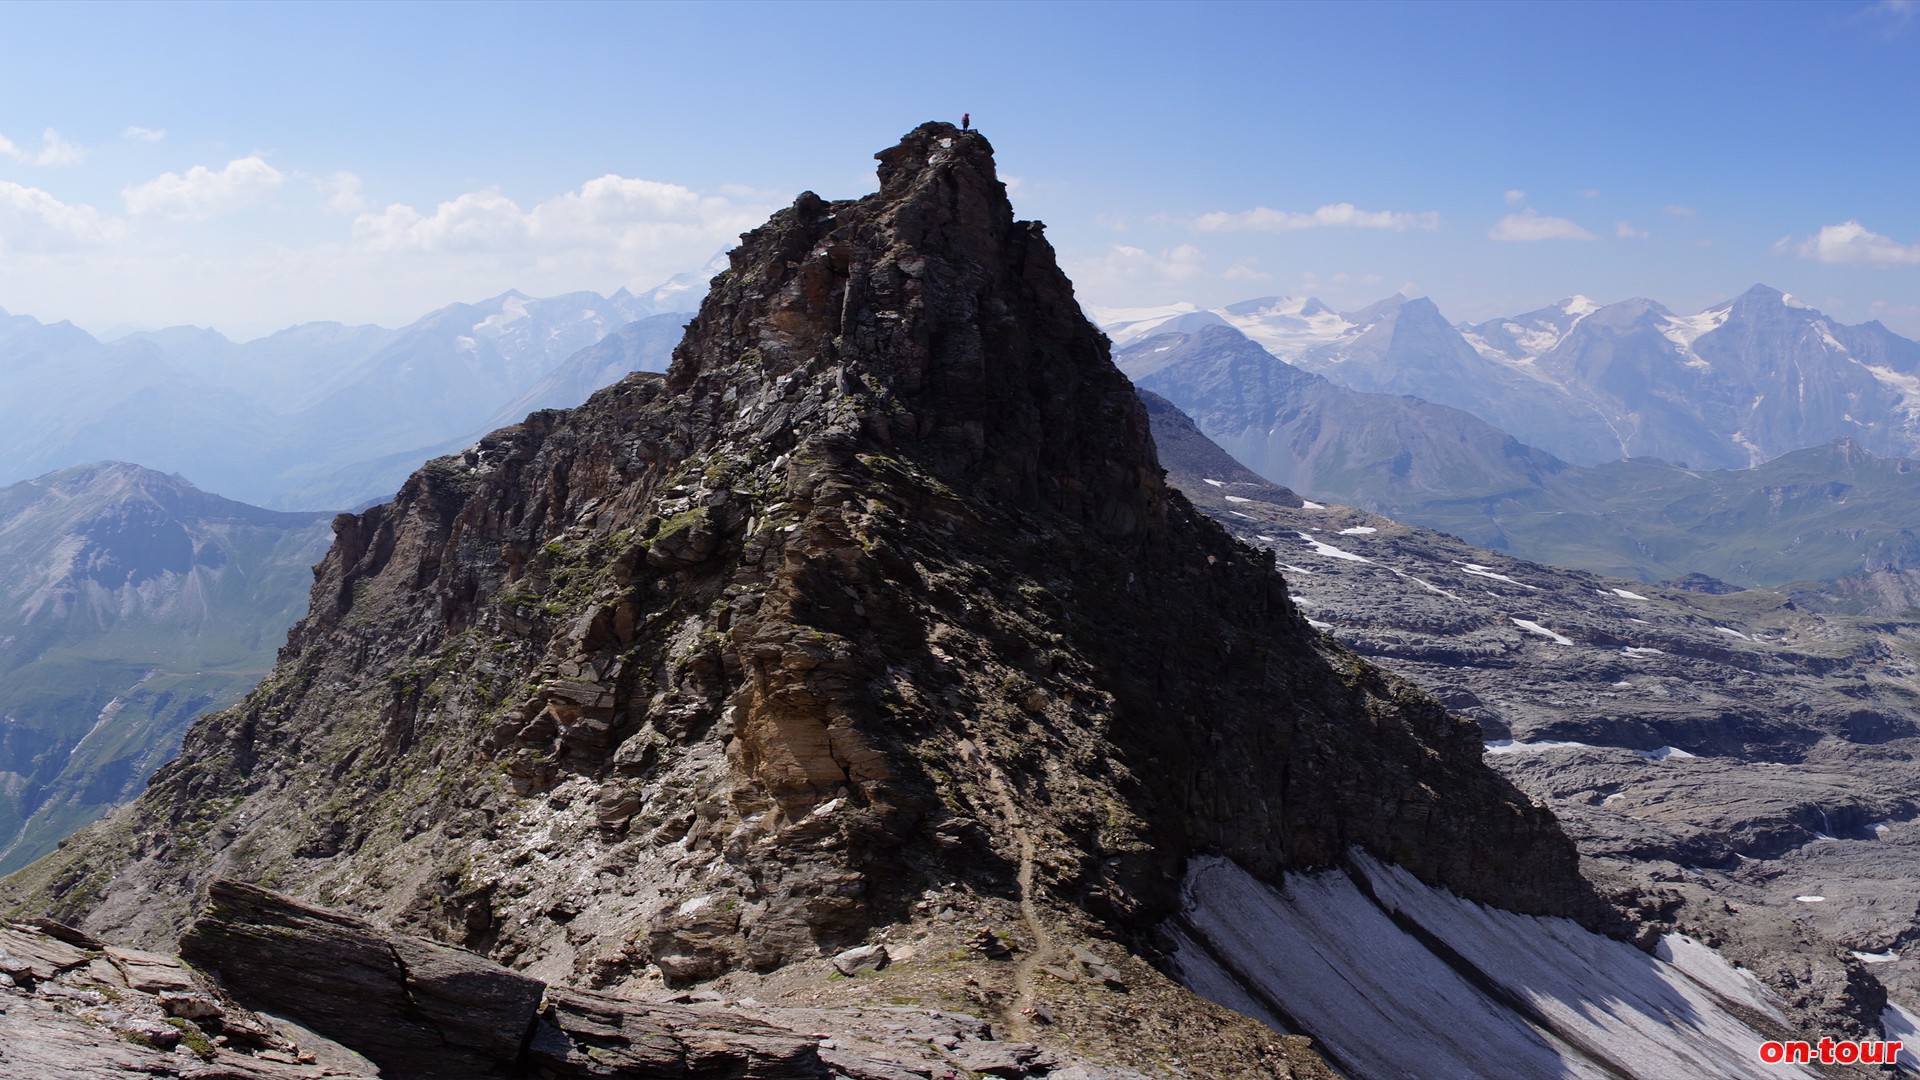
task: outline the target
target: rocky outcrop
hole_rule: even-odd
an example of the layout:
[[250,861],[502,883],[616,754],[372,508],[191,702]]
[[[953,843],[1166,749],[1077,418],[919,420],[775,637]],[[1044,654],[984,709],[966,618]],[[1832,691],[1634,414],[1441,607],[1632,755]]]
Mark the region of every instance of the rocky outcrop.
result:
[[86,916],[88,926],[162,941],[187,921],[194,893],[216,874],[241,876],[484,953],[534,978],[605,991],[760,976],[775,982],[846,949],[910,933],[943,944],[969,928],[1007,935],[1003,960],[961,949],[969,986],[924,954],[857,977],[973,1002],[1018,1035],[1075,1028],[1126,1063],[1148,1030],[1214,1075],[1290,1073],[1305,1061],[1137,970],[1130,1005],[1101,997],[1098,980],[1063,980],[1078,947],[1125,958],[1176,905],[1182,865],[1193,852],[1224,853],[1261,876],[1338,861],[1356,845],[1464,895],[1530,912],[1596,916],[1570,844],[1551,817],[1480,763],[1478,729],[1307,628],[1268,558],[1234,541],[1163,482],[1145,411],[1079,309],[1038,223],[1015,222],[983,136],[932,123],[880,155],[880,193],[844,203],[804,194],[736,249],[664,376],[632,376],[571,413],[539,413],[415,474],[393,503],[345,517],[277,670],[244,705],[204,721],[139,802],[9,884],[6,902]]
[[68,926],[42,921],[0,926],[0,1076],[22,1080],[58,1077],[68,1080],[106,1080],[134,1075],[193,1080],[369,1080],[377,1074],[373,1066],[350,1051],[245,1009],[214,984],[170,956],[107,945]]

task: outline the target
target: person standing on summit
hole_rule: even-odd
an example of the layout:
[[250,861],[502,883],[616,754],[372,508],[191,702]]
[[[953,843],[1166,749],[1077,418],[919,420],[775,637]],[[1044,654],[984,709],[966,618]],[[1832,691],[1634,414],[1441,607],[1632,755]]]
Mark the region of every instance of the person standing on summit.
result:
[[962,123],[962,127],[963,131],[968,130],[970,123],[970,113],[963,112]]

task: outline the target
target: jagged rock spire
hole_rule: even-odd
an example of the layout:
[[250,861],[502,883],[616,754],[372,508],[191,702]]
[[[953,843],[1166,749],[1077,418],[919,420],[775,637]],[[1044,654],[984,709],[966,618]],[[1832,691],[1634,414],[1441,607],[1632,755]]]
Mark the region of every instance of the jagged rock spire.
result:
[[831,379],[848,396],[863,432],[883,443],[909,444],[944,476],[981,485],[998,497],[1061,508],[1113,535],[1141,534],[1159,517],[1164,493],[1144,410],[1109,358],[1105,338],[1086,321],[1039,223],[1015,221],[986,137],[942,123],[927,123],[878,155],[881,191],[860,200],[828,203],[809,192],[742,239],[675,355],[668,386],[700,399],[743,394],[774,382],[791,393],[791,380]]

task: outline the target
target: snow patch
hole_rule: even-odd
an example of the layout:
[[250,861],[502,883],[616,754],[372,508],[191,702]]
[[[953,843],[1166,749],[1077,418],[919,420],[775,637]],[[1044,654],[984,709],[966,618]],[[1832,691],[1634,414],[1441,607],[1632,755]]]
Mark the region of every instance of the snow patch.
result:
[[1299,531],[1296,535],[1311,545],[1316,553],[1327,557],[1358,562],[1371,562],[1372,560],[1327,544],[1315,538],[1311,534]]
[[1670,758],[1694,758],[1698,756],[1673,746],[1662,746],[1652,750],[1633,750],[1636,755],[1651,761],[1664,761]]
[[1825,902],[1827,898],[1823,895],[1811,894],[1806,895],[1800,895],[1793,897],[1796,901],[1804,903],[1812,903]]
[[1214,855],[1190,860],[1179,918],[1168,924],[1178,977],[1198,993],[1273,1023],[1282,1011],[1329,1051],[1330,1059],[1347,1075],[1386,1077],[1548,1076],[1569,1078],[1706,1076],[1748,1078],[1809,1075],[1795,1068],[1760,1065],[1754,1049],[1768,1037],[1741,1019],[1744,1010],[1784,1024],[1783,1009],[1759,981],[1693,940],[1668,935],[1653,956],[1585,930],[1569,920],[1519,915],[1460,899],[1355,849],[1350,869],[1287,875],[1283,890],[1261,883],[1229,860]]
[[1252,499],[1233,495],[1222,496],[1226,502],[1238,504],[1250,504],[1256,501]]
[[1458,603],[1464,604],[1462,598],[1451,592],[1438,587],[1427,581],[1416,576],[1410,575],[1396,568],[1392,568],[1394,574],[1412,581],[1419,585],[1427,591],[1447,598]]
[[1622,648],[1623,653],[1629,656],[1642,657],[1660,655],[1664,655],[1663,650],[1650,647],[1629,647]]
[[1515,617],[1510,617],[1510,621],[1521,628],[1550,639],[1561,645],[1574,645],[1573,641],[1551,630],[1536,622]]
[[1879,953],[1872,953],[1856,950],[1852,950],[1850,954],[1863,962],[1874,964],[1895,962],[1900,959],[1900,955],[1890,950]]
[[1659,324],[1659,332],[1670,341],[1685,359],[1685,366],[1698,369],[1709,369],[1711,365],[1694,351],[1693,345],[1701,337],[1725,324],[1733,308],[1730,303],[1719,308],[1705,311],[1693,316],[1669,316]]
[[1365,535],[1377,533],[1378,529],[1374,527],[1364,526],[1355,526],[1337,531],[1339,535]]
[[1515,585],[1532,590],[1538,591],[1538,587],[1521,582],[1509,576],[1493,572],[1490,567],[1478,564],[1468,563],[1459,563],[1466,573]]
[[1310,500],[1302,500],[1302,509],[1327,509],[1326,505]]
[[526,298],[516,295],[505,297],[500,311],[483,319],[474,325],[473,329],[476,334],[497,333],[507,326],[530,317]]
[[1601,749],[1595,745],[1574,741],[1542,740],[1527,742],[1517,742],[1511,739],[1487,741],[1484,745],[1485,752],[1489,754],[1508,754],[1576,748],[1583,749]]
[[1224,488],[1227,483],[1214,479],[1204,477],[1203,482],[1217,488]]
[[1329,631],[1334,629],[1334,625],[1329,623],[1309,618],[1307,621],[1310,626],[1316,629],[1324,631]]
[[[1891,1041],[1899,1041],[1911,1046],[1920,1045],[1920,1010],[1911,1009],[1889,999],[1880,1020],[1883,1037]],[[1902,1063],[1908,1067],[1905,1071],[1911,1071],[1911,1061]]]
[[1910,419],[1920,418],[1920,375],[1903,373],[1886,366],[1862,364],[1867,371],[1901,397],[1900,410]]
[[1728,627],[1715,625],[1714,629],[1718,631],[1749,642],[1753,641],[1754,639],[1739,631]]
[[1625,599],[1646,601],[1649,597],[1624,589],[1615,588],[1608,591],[1613,595]]

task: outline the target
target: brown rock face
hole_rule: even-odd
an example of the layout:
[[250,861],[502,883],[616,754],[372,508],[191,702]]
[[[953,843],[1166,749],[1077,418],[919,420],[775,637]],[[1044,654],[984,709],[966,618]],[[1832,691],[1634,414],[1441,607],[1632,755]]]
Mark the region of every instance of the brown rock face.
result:
[[1031,925],[1072,904],[1125,938],[1166,916],[1189,853],[1223,852],[1262,876],[1339,860],[1356,844],[1470,897],[1529,912],[1589,915],[1594,910],[1559,826],[1480,764],[1479,730],[1305,626],[1270,560],[1234,541],[1164,484],[1143,408],[1078,306],[1037,223],[1015,222],[983,136],[929,123],[880,156],[880,193],[834,204],[805,193],[737,248],[664,377],[632,376],[571,413],[544,412],[421,470],[391,504],[336,522],[337,539],[275,673],[241,706],[202,721],[144,798],[10,884],[9,902],[88,916],[88,927],[164,938],[183,924],[192,892],[214,872],[245,877],[436,934],[547,978],[616,987],[654,965],[674,984],[833,954],[942,889],[1024,901]]

